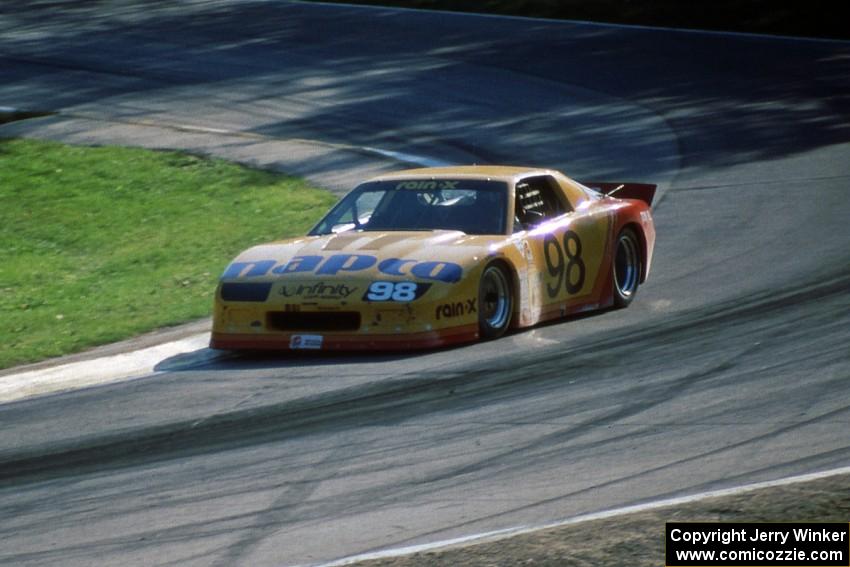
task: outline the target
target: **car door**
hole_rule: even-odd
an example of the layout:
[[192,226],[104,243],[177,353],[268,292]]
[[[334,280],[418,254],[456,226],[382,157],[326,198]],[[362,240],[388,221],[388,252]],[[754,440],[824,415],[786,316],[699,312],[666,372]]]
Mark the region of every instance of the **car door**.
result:
[[523,179],[515,185],[515,230],[524,231],[533,257],[533,264],[537,271],[535,299],[543,319],[577,311],[586,306],[593,306],[599,301],[601,278],[604,274],[603,263],[611,225],[611,214],[587,200],[572,199],[553,176],[543,175]]

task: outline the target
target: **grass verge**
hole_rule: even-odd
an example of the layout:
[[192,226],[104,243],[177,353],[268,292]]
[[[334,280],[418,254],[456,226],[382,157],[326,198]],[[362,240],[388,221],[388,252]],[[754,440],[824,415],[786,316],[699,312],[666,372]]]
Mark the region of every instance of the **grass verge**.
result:
[[36,140],[0,139],[0,248],[3,252],[0,276],[0,368],[44,359],[123,339],[148,330],[209,316],[217,277],[234,254],[252,244],[304,233],[335,200],[333,196],[294,178],[183,153],[112,147],[80,147]]
[[[850,39],[850,29],[841,18],[834,18],[834,5],[816,0],[812,2],[776,2],[772,0],[716,0],[710,3],[686,2],[679,0],[657,0],[650,2],[639,2],[622,0],[375,0],[346,0],[347,3],[391,6],[411,8],[483,13],[641,25],[812,37]],[[335,0],[317,0],[331,3]]]
[[850,475],[840,475],[823,479],[777,487],[766,488],[738,495],[712,498],[696,502],[548,529],[496,541],[398,557],[358,562],[357,567],[506,567],[529,565],[536,567],[656,567],[664,565],[664,538],[666,522],[843,522],[850,520]]

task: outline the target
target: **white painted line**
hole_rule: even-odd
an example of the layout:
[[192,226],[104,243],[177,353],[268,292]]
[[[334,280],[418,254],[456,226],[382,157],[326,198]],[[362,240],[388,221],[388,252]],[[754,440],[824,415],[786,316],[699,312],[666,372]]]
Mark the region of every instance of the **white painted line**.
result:
[[671,506],[691,503],[711,498],[742,494],[762,489],[812,481],[844,474],[850,474],[850,466],[790,477],[771,481],[760,482],[726,489],[722,489],[614,509],[595,513],[591,513],[536,526],[521,526],[471,535],[429,543],[385,550],[342,558],[328,563],[314,564],[310,567],[340,567],[354,564],[362,561],[402,556],[465,544],[490,542],[547,529],[559,527]]
[[441,167],[457,165],[451,162],[405,153],[369,147],[362,147],[364,151],[375,153],[401,161],[426,167]]
[[128,120],[117,117],[105,117],[82,113],[62,113],[67,117],[98,121],[119,123],[147,127],[164,128],[194,133],[213,134],[270,141],[301,143],[347,151],[372,153],[406,163],[429,167],[439,167],[457,165],[456,163],[418,155],[377,148],[298,138],[280,138],[249,132],[178,123],[159,123],[147,120]]
[[177,124],[172,126],[177,129],[191,132],[195,132],[216,134],[235,135],[239,135],[239,132],[223,129],[208,127]]
[[166,360],[178,355],[198,351],[198,356],[191,361],[195,364],[216,358],[218,354],[207,349],[210,334],[206,332],[190,336],[186,338],[130,352],[89,360],[79,361],[58,366],[6,375],[0,378],[0,403],[6,403],[36,396],[117,382],[156,373],[156,366]]

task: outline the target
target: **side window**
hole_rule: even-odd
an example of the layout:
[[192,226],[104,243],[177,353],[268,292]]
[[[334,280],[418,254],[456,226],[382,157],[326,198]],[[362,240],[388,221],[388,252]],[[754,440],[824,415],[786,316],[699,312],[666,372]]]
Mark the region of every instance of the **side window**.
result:
[[541,176],[522,179],[516,186],[515,204],[516,208],[514,230],[522,230],[571,211],[572,209],[555,188],[558,184],[554,179],[548,176]]

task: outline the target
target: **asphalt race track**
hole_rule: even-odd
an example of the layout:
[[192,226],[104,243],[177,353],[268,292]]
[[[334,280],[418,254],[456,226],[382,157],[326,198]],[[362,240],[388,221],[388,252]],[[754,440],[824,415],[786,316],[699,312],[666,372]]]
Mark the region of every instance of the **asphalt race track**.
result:
[[[202,131],[214,153],[266,165],[286,165],[338,188],[356,183],[364,171],[400,167],[361,146],[456,163],[510,163],[551,166],[579,178],[659,182],[664,192],[655,209],[658,238],[652,276],[630,308],[552,324],[487,343],[419,355],[232,358],[202,367],[165,360],[149,378],[0,405],[0,563],[20,565],[293,565],[326,561],[359,552],[437,540],[850,464],[850,200],[850,44],[278,2],[243,1],[142,8],[120,1],[110,16],[60,3],[0,8],[0,105],[63,111],[30,134],[69,139],[143,139],[143,145],[168,144]],[[295,153],[269,158],[269,144],[315,144],[325,148],[320,159]]]

